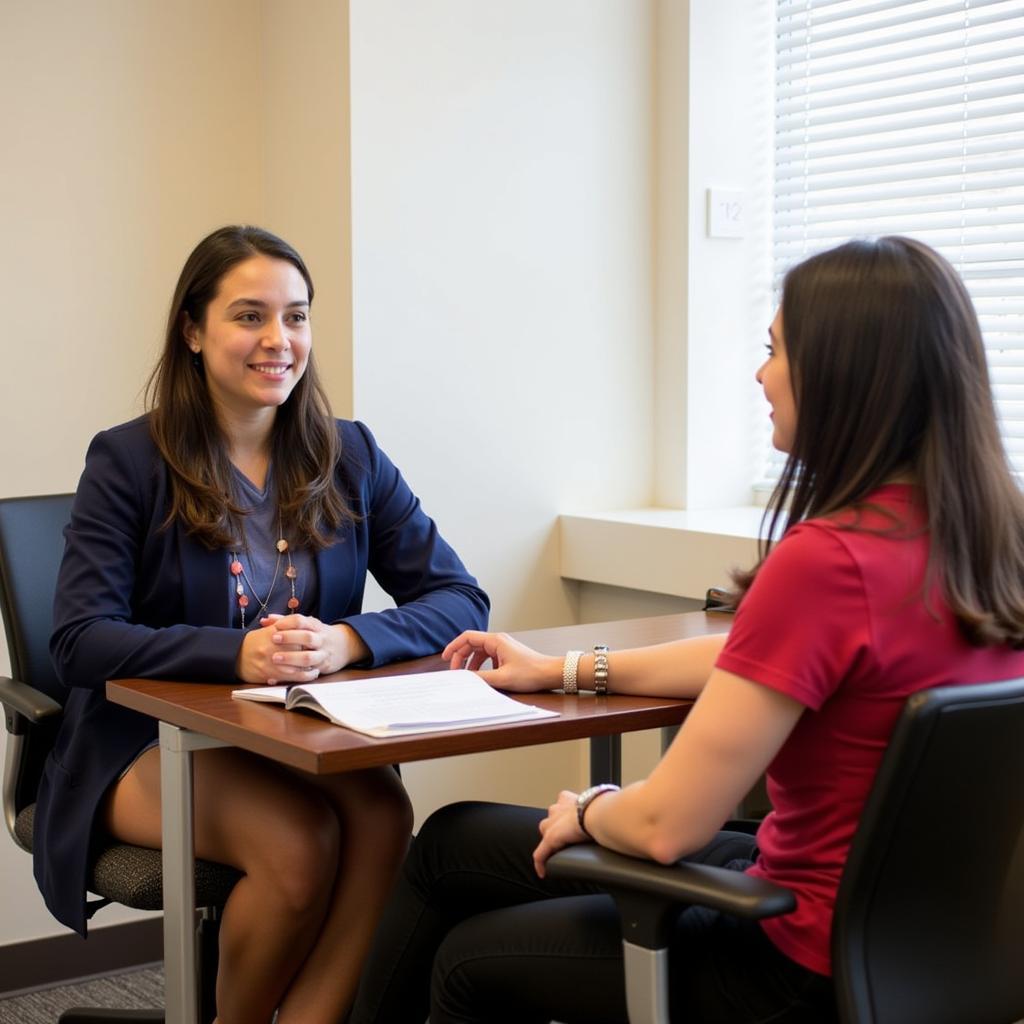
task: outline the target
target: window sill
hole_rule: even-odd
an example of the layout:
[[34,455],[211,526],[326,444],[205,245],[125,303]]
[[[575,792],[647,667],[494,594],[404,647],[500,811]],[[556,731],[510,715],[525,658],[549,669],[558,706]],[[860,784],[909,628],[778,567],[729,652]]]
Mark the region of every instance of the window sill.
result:
[[564,514],[559,517],[561,576],[569,579],[690,598],[703,598],[708,587],[729,585],[729,569],[751,567],[757,559],[757,537],[764,509],[751,506],[698,511],[652,508],[585,514]]

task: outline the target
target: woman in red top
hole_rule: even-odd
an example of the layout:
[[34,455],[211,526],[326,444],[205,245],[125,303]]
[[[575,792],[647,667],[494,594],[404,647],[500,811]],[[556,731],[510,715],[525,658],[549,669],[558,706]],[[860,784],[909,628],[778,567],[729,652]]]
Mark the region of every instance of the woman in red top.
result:
[[[693,639],[607,655],[607,682],[611,692],[699,698],[671,747],[646,781],[589,796],[563,791],[548,811],[463,803],[441,810],[422,828],[381,928],[352,1018],[356,1023],[422,1020],[429,1006],[431,1022],[619,1022],[625,1020],[619,923],[609,897],[590,887],[546,880],[544,863],[556,849],[591,839],[620,852],[668,863],[684,858],[731,866],[788,886],[798,895],[795,912],[763,923],[740,921],[697,907],[681,912],[671,950],[672,1019],[737,1023],[833,1020],[829,938],[833,902],[849,845],[897,716],[909,693],[934,685],[989,681],[1024,676],[1024,504],[1001,448],[978,321],[962,283],[947,262],[920,242],[896,237],[849,243],[809,259],[788,273],[759,380],[772,409],[774,445],[789,456],[770,508],[763,554],[754,570],[736,576],[738,609],[730,636]],[[503,635],[468,632],[447,646],[452,665],[478,669],[490,657],[495,667],[480,674],[498,688],[523,692],[557,688],[575,669],[581,690],[594,682],[595,655],[563,659],[541,656]],[[718,831],[763,772],[773,807],[754,838]]]

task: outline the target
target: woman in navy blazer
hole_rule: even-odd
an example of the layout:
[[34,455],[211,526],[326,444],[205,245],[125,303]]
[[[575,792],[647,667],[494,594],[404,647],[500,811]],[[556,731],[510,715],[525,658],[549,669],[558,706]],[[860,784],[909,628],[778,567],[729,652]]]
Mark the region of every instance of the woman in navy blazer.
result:
[[[88,855],[97,830],[137,845],[160,847],[159,764],[154,720],[105,701],[105,680],[126,677],[259,683],[308,681],[349,664],[372,665],[438,651],[453,634],[487,623],[488,600],[365,426],[332,418],[312,361],[309,310],[313,289],[307,269],[295,249],[261,229],[231,227],[201,241],[182,271],[170,314],[165,349],[150,384],[150,414],[99,434],[91,444],[72,512],[57,589],[51,651],[68,694],[61,731],[45,769],[35,815],[35,876],[57,919],[85,935]],[[410,806],[396,774],[387,768],[319,780],[231,748],[196,753],[196,855],[234,865],[244,873],[224,909],[217,990],[219,1023],[300,1022],[337,1021],[348,1007],[377,917],[405,851],[411,824]],[[360,612],[367,571],[393,596],[397,607],[377,613]]]

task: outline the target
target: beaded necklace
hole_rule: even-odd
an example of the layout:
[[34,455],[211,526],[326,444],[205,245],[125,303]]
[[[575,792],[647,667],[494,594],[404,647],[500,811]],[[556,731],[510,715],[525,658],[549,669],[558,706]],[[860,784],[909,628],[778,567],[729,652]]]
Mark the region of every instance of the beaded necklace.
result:
[[[287,565],[284,571],[285,578],[289,581],[291,594],[287,602],[287,607],[291,613],[298,609],[300,603],[296,596],[296,581],[299,573],[293,564],[289,545],[284,535],[279,515],[279,538],[276,543],[277,554],[273,575],[265,599],[261,599],[241,560],[238,552],[231,550],[229,570],[234,581],[234,587],[240,612],[242,630],[246,630],[246,611],[251,601],[245,589],[247,587],[258,604],[260,614],[254,617],[254,622],[269,614],[269,607],[281,570],[282,557],[287,558]],[[248,552],[248,547],[244,543],[243,531],[243,544]]]

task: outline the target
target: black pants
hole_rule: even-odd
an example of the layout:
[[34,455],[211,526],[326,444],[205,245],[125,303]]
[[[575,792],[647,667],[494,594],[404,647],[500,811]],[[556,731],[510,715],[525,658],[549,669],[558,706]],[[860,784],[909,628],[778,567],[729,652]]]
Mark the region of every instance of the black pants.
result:
[[[626,1018],[619,917],[611,898],[589,884],[537,879],[530,859],[544,812],[532,808],[463,802],[439,810],[424,825],[411,850],[401,878],[380,926],[349,1024],[422,1024],[429,1014],[430,1024],[545,1024],[553,1019],[569,1024],[622,1024]],[[671,949],[671,1007],[680,1020],[737,1024],[817,1024],[835,1019],[831,981],[790,961],[767,940],[758,925],[699,908],[682,912]],[[752,836],[722,831],[713,843],[690,859],[741,869],[756,855]]]

